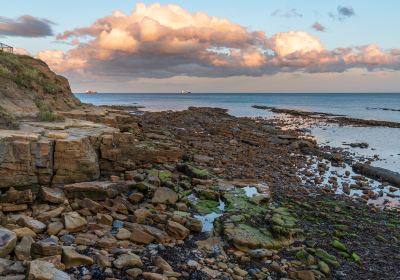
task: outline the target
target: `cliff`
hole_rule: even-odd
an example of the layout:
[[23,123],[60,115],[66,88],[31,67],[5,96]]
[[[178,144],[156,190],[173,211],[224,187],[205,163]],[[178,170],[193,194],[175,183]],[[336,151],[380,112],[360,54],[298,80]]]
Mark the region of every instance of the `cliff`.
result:
[[78,107],[82,104],[72,93],[67,79],[54,73],[50,69],[43,61],[24,55],[18,55],[0,52],[0,128],[14,128],[18,126],[17,119],[29,119],[36,118],[40,120],[50,121],[58,119],[56,115],[52,112],[56,111],[68,111]]

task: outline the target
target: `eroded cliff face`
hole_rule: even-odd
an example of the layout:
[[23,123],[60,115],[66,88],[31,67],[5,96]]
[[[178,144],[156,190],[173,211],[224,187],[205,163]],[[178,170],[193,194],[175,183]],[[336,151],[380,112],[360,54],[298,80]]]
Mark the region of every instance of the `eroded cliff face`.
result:
[[11,120],[18,118],[34,118],[38,116],[41,111],[49,111],[51,112],[60,110],[67,111],[78,107],[82,104],[72,93],[67,79],[54,73],[50,69],[44,62],[25,55],[18,55],[0,52],[0,128],[15,128]]

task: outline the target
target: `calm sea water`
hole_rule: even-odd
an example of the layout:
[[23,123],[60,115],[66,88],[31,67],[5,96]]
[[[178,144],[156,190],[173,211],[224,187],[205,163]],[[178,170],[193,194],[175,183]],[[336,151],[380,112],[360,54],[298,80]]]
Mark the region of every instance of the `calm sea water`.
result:
[[214,94],[210,93],[204,94],[197,93],[185,94],[117,94],[102,93],[93,95],[81,94],[76,94],[79,99],[86,103],[91,103],[97,105],[125,105],[138,104],[146,107],[145,110],[155,111],[166,110],[182,110],[192,106],[220,107],[228,109],[231,114],[237,116],[255,116],[266,115],[263,111],[251,108],[254,104],[272,106],[282,108],[300,109],[308,111],[314,111],[346,115],[357,118],[384,120],[400,122],[400,111],[387,111],[371,108],[387,108],[400,110],[400,94],[393,93],[387,94],[381,93],[377,94],[367,93],[323,93],[319,94],[311,93],[272,93],[264,94],[260,93],[226,94]]
[[[276,107],[337,114],[358,118],[382,120],[400,122],[400,111],[395,111],[400,109],[400,93],[381,93],[377,94],[369,93],[277,93],[259,94],[248,93],[238,94],[201,94],[197,93],[185,94],[132,94],[103,93],[94,95],[80,94],[75,95],[83,102],[98,105],[138,105],[145,106],[144,110],[152,111],[173,110],[184,110],[191,106],[202,107],[216,107],[228,109],[230,114],[235,116],[264,117],[270,117],[274,115],[268,111],[255,109],[250,106],[257,104]],[[371,155],[378,154],[381,159],[373,164],[399,172],[400,172],[400,129],[379,127],[358,128],[346,127],[332,127],[316,129],[311,131],[319,143],[348,148],[344,143],[361,142],[366,142],[370,144],[369,149],[352,149],[359,155]],[[382,110],[382,108],[394,110]]]

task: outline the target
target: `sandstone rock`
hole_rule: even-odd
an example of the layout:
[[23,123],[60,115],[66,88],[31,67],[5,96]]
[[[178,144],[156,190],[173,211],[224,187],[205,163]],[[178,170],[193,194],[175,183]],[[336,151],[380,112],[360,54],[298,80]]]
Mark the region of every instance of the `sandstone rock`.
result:
[[139,267],[143,266],[143,264],[139,256],[136,255],[132,253],[133,254],[124,254],[119,256],[113,263],[116,268],[123,269],[133,267]]
[[152,199],[152,203],[157,204],[173,204],[177,202],[178,198],[178,194],[174,191],[168,188],[164,187],[159,187],[161,188],[157,188],[154,194]]
[[98,238],[96,235],[88,233],[81,233],[77,235],[74,241],[75,244],[80,245],[91,246],[95,245],[98,239]]
[[17,228],[12,230],[17,236],[18,240],[19,239],[26,236],[32,237],[36,237],[36,233],[29,228],[27,227],[23,227],[21,228]]
[[2,210],[4,212],[16,212],[26,210],[28,209],[28,205],[26,204],[22,204],[4,203],[0,203],[0,210]]
[[96,201],[100,200],[104,200],[110,197],[110,193],[111,195],[116,186],[116,183],[106,182],[100,182],[96,181],[94,182],[85,182],[72,184],[64,186],[64,191],[69,199],[73,198],[77,198],[79,199],[88,198]]
[[305,270],[301,271],[297,271],[296,274],[297,279],[302,280],[314,280],[315,278],[315,276],[313,272],[309,270]]
[[55,174],[51,183],[55,184],[70,183],[94,180],[98,179],[100,174],[98,159],[97,154],[88,137],[79,137],[81,138],[67,139],[58,139],[55,141],[54,162]]
[[77,253],[73,248],[69,247],[63,247],[62,250],[62,261],[65,265],[66,269],[82,265],[90,265],[94,263],[93,259],[87,256]]
[[21,204],[28,203],[32,203],[33,199],[32,192],[30,189],[22,191],[18,191],[11,187],[8,191],[1,195],[0,196],[0,203],[12,203]]
[[71,280],[70,276],[64,272],[59,270],[55,268],[54,264],[45,261],[39,260],[35,260],[31,262],[30,261],[27,279],[30,280]]
[[61,255],[62,251],[62,247],[57,242],[57,241],[52,238],[46,238],[48,239],[41,240],[37,242],[32,244],[31,249],[31,255],[35,258],[37,258],[49,256]]
[[166,243],[170,241],[171,239],[168,234],[164,231],[154,227],[146,225],[143,225],[142,230],[149,234],[153,236],[158,243]]
[[157,256],[156,256],[153,261],[155,265],[156,266],[164,272],[172,272],[173,270],[169,263],[162,258],[163,257]]
[[138,203],[143,199],[144,195],[142,193],[138,192],[133,192],[135,193],[130,194],[128,198],[132,203]]
[[42,200],[43,201],[58,204],[63,203],[66,199],[66,197],[63,190],[59,188],[51,188],[42,186],[40,190],[40,196]]
[[2,258],[6,256],[11,253],[14,249],[16,245],[17,239],[17,235],[13,232],[7,229],[3,228],[0,227],[0,258]]
[[142,274],[145,280],[168,280],[168,277],[161,274],[148,272],[145,272]]
[[43,223],[30,217],[26,216],[22,216],[18,219],[17,223],[21,225],[29,228],[36,233],[40,233],[46,230],[46,225]]
[[59,207],[52,210],[48,211],[42,213],[37,216],[37,219],[41,221],[47,221],[51,219],[59,216],[63,213],[65,208],[63,207]]
[[127,270],[126,271],[127,275],[128,275],[135,279],[137,278],[143,273],[141,269],[137,268],[132,268]]
[[113,221],[113,219],[110,215],[106,214],[97,214],[97,221],[100,225],[101,224],[108,226],[111,226]]
[[48,223],[47,229],[47,233],[50,235],[57,235],[64,227],[64,226],[62,222],[54,222],[49,224]]
[[116,233],[116,238],[119,240],[129,240],[131,235],[131,232],[128,230],[124,228],[120,228],[118,231],[117,235]]
[[102,248],[109,249],[117,246],[117,240],[113,237],[104,237],[96,241],[97,246],[101,247]]
[[155,238],[151,235],[142,230],[138,229],[139,228],[135,228],[131,230],[130,240],[135,243],[140,244],[145,244],[145,245],[149,244],[153,242]]
[[190,234],[190,230],[187,229],[187,228],[180,224],[176,222],[169,220],[167,223],[167,228],[166,226],[167,231],[169,234],[177,239],[184,239]]
[[21,261],[30,259],[31,255],[31,247],[34,242],[34,239],[30,236],[24,236],[21,240],[19,244],[15,247],[15,252],[17,259]]
[[86,219],[80,216],[79,213],[75,212],[69,212],[64,214],[64,221],[65,229],[70,232],[76,232],[82,230],[87,224],[87,223]]

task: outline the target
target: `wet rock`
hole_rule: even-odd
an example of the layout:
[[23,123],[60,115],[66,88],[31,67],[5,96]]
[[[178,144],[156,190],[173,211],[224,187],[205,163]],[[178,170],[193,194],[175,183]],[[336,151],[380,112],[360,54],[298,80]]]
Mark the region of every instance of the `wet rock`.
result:
[[113,263],[116,268],[123,269],[134,267],[139,267],[143,266],[143,264],[139,256],[138,256],[134,254],[122,254],[124,255],[120,255]]
[[9,254],[13,251],[16,245],[17,241],[17,236],[14,232],[4,228],[0,227],[0,258],[6,257]]
[[83,255],[80,254],[70,247],[63,247],[62,250],[62,261],[65,265],[66,269],[82,265],[90,265],[94,263],[93,259],[90,257]]
[[63,203],[66,199],[66,197],[63,190],[59,188],[51,188],[42,186],[39,194],[42,200],[43,201],[52,203],[57,204]]
[[164,187],[160,187],[159,189],[158,187],[154,193],[152,200],[152,203],[157,204],[174,204],[177,202],[178,198],[178,194],[174,191],[168,188]]
[[64,214],[64,221],[65,229],[70,232],[76,232],[82,230],[87,224],[87,223],[86,219],[80,216],[79,213],[75,212],[69,212]]
[[182,240],[186,238],[190,233],[190,232],[191,231],[182,225],[176,222],[169,220],[167,223],[167,228],[166,226],[167,231],[169,234],[177,239],[181,239]]
[[66,273],[62,271],[55,268],[54,264],[44,261],[39,260],[35,260],[31,262],[30,261],[29,268],[27,278],[29,280],[71,280],[71,277]]

